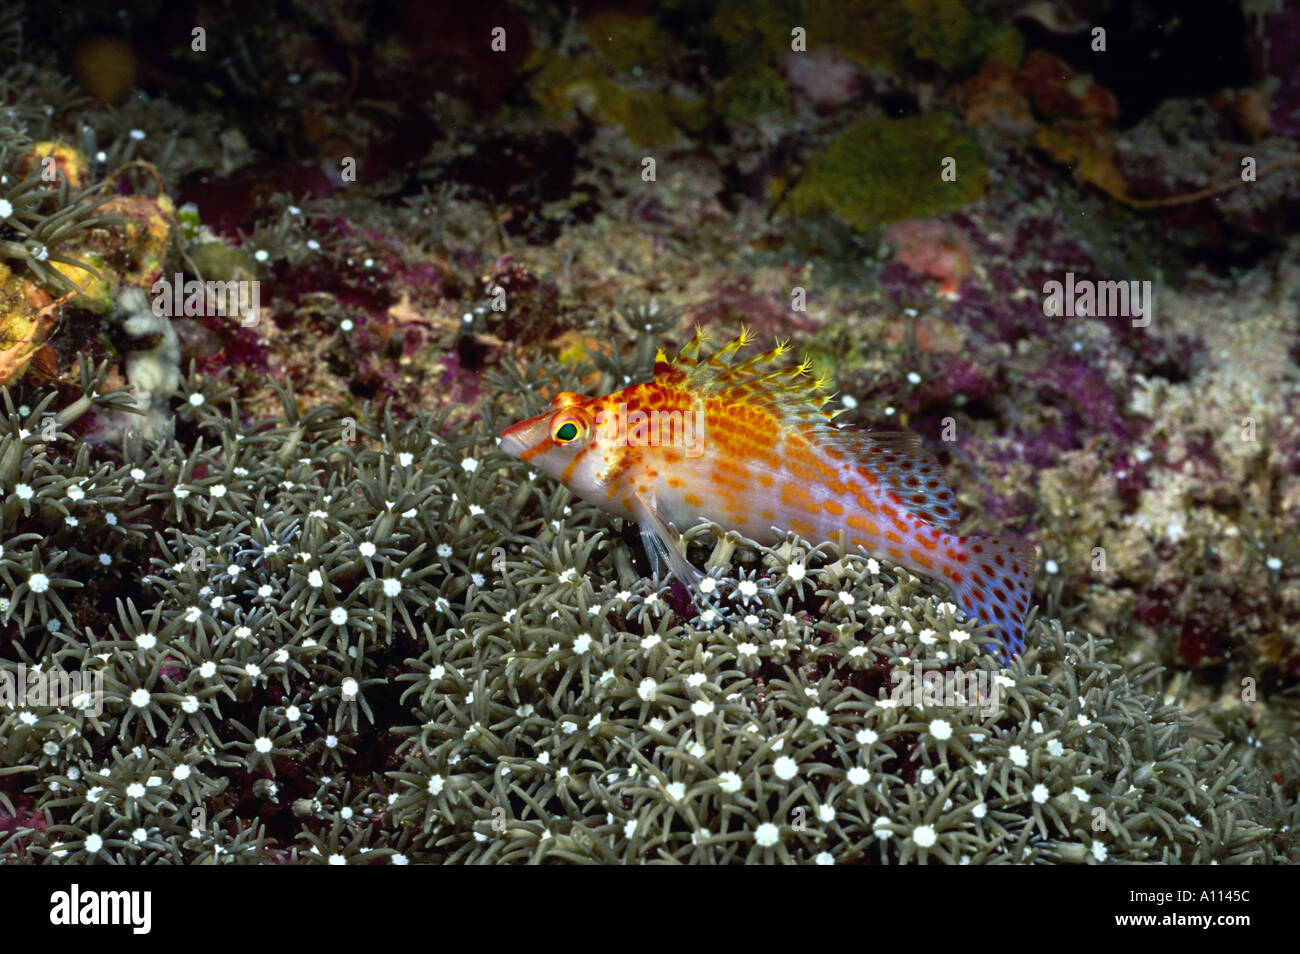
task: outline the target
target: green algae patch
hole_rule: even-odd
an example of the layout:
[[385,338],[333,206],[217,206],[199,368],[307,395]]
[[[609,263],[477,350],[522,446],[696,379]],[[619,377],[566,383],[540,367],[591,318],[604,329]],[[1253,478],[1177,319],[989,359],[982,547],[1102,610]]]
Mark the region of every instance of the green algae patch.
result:
[[995,29],[990,37],[990,45],[988,51],[988,60],[998,65],[1016,70],[1021,64],[1026,53],[1024,36],[1013,26],[1002,26]]
[[668,144],[678,137],[678,129],[693,134],[701,130],[706,120],[706,111],[703,103],[683,99],[667,93],[638,91],[615,86],[610,97],[602,102],[602,117],[621,125],[630,142],[639,146],[651,146]]
[[1020,35],[1014,29],[973,14],[960,0],[753,0],[721,0],[712,26],[736,64],[792,51],[792,30],[805,29],[807,49],[830,45],[864,66],[904,69],[909,59],[931,62],[946,72],[976,67],[986,56],[995,55],[999,62],[1015,57]]
[[602,122],[622,127],[629,140],[640,147],[668,144],[678,138],[680,129],[692,134],[702,130],[707,121],[707,109],[703,101],[686,99],[667,92],[631,88],[615,82],[601,65],[575,58],[561,57],[547,50],[534,55],[527,68],[533,74],[529,89],[534,101],[549,115],[567,115],[576,110]]
[[766,113],[784,111],[789,108],[790,99],[788,90],[784,82],[776,71],[766,66],[758,66],[753,69],[736,74],[723,85],[720,97],[722,114],[731,119],[746,119]]
[[648,17],[640,17],[611,12],[596,15],[586,22],[585,31],[593,52],[602,63],[615,70],[630,71],[636,68],[668,68],[680,54],[681,44]]
[[918,59],[933,62],[946,72],[954,71],[974,64],[998,50],[1007,55],[1003,47],[1013,45],[1018,35],[1012,27],[1001,27],[989,21],[971,14],[959,0],[901,0],[909,49]]
[[[720,0],[712,24],[713,30],[726,49],[733,64],[762,60],[771,55],[791,51],[793,28],[809,26],[806,4],[797,0]],[[809,30],[808,42],[810,46],[828,41],[829,34],[814,36]]]
[[63,250],[76,264],[55,262],[49,267],[80,290],[71,301],[78,307],[99,315],[109,312],[114,306],[119,277],[110,270],[101,252],[88,249],[81,243],[68,243]]
[[[930,216],[965,205],[982,196],[985,186],[985,172],[978,147],[971,139],[950,130],[948,114],[936,112],[897,120],[881,118],[858,124],[844,131],[824,152],[811,160],[789,199],[789,206],[797,216],[828,210],[860,230],[905,219]],[[946,159],[951,159],[955,174],[950,182],[941,175]]]
[[902,67],[903,53],[909,48],[912,25],[905,4],[892,0],[849,0],[843,3],[832,0],[807,0],[806,10],[809,44],[831,44],[846,56],[864,65],[897,69]]
[[205,280],[227,281],[234,280],[252,280],[257,278],[258,272],[256,261],[244,249],[230,247],[221,242],[205,242],[193,246],[190,250],[191,259]]

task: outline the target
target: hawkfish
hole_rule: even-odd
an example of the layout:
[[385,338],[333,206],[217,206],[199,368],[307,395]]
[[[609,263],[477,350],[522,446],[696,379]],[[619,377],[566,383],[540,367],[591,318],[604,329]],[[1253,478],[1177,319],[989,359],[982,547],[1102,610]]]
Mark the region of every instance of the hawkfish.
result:
[[813,544],[844,538],[851,546],[947,585],[961,608],[977,622],[995,627],[1005,661],[1022,653],[1035,551],[1029,542],[957,535],[959,519],[952,491],[945,485],[940,466],[912,432],[861,430],[836,424],[825,382],[811,379],[809,360],[783,367],[787,344],[742,360],[739,354],[753,339],[743,328],[739,336],[705,357],[702,331],[672,359],[659,350],[651,380],[591,399],[568,391],[556,394],[545,412],[510,426],[499,437],[502,451],[552,476],[584,500],[638,525],[654,576],[662,559],[680,581],[697,589],[703,575],[690,564],[674,531],[707,520],[767,546],[792,532]]

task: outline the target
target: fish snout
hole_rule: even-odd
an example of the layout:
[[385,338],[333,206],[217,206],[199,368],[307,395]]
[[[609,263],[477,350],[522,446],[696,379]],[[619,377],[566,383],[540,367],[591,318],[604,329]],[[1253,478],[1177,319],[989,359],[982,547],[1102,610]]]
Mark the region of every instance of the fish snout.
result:
[[502,451],[510,456],[523,460],[532,455],[526,453],[539,441],[538,428],[538,418],[533,418],[515,424],[505,429],[498,438],[498,446]]
[[502,432],[498,439],[498,447],[507,455],[518,458],[526,446],[518,429],[521,425],[515,425]]

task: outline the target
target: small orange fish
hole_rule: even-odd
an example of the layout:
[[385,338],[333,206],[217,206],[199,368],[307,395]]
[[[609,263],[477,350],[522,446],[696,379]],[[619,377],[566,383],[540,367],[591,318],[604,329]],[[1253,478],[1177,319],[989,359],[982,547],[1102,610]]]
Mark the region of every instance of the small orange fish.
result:
[[842,532],[850,544],[949,585],[961,607],[978,622],[998,627],[1005,659],[1022,652],[1035,552],[1031,543],[956,535],[958,517],[952,492],[944,485],[939,464],[910,432],[860,432],[833,424],[822,382],[809,379],[807,361],[792,368],[774,368],[787,346],[739,362],[736,355],[752,338],[743,328],[740,336],[706,358],[701,357],[702,332],[671,362],[659,351],[652,381],[589,400],[569,391],[557,395],[546,412],[505,429],[499,441],[501,450],[550,474],[587,501],[639,525],[654,572],[662,558],[682,582],[696,586],[702,575],[689,563],[670,524],[683,529],[705,518],[763,544],[775,543],[787,529],[813,543],[833,540]]

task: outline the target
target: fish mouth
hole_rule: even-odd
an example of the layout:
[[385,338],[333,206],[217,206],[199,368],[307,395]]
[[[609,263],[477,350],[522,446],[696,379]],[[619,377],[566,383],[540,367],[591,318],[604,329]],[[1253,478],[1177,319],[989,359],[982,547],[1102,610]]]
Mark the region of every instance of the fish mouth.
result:
[[525,426],[528,422],[522,422],[508,428],[502,432],[498,439],[498,445],[501,450],[508,455],[520,459],[528,446],[524,432]]

